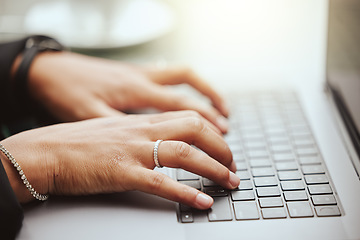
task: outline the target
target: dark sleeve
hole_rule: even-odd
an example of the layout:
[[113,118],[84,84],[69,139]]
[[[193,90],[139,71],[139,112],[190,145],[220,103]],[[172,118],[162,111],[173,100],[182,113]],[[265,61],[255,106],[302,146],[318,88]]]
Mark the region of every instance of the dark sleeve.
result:
[[15,195],[12,189],[0,158],[0,238],[5,240],[10,239],[15,239],[16,234],[18,233],[22,225],[22,221],[24,216],[22,208]]
[[[16,58],[23,50],[25,45],[26,39],[22,39],[14,42],[0,44],[0,97],[0,101],[2,106],[2,110],[0,116],[0,125],[2,129],[5,123],[11,121],[18,116],[21,109],[15,110],[14,101],[12,100],[10,72],[13,63]],[[23,210],[12,189],[9,181],[1,161],[0,159],[0,239],[14,239],[22,224],[23,216]],[[3,131],[0,131],[0,140],[4,138]]]
[[0,96],[0,100],[2,104],[2,113],[0,116],[0,123],[2,123],[13,120],[14,118],[18,117],[19,112],[22,112],[22,109],[17,109],[14,105],[13,97],[12,90],[13,92],[12,85],[10,75],[11,68],[13,63],[16,58],[23,50],[25,46],[26,39],[22,39],[14,42],[0,44],[0,83],[1,89]]

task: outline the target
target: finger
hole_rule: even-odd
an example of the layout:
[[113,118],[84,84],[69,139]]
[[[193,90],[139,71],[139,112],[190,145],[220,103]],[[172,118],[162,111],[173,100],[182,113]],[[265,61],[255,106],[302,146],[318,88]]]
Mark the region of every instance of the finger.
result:
[[156,195],[174,201],[196,208],[201,209],[207,209],[211,207],[213,203],[213,199],[209,196],[193,188],[179,183],[164,174],[151,170],[137,167],[132,170],[131,178],[132,187],[137,190]]
[[153,141],[160,139],[167,140],[173,140],[182,141],[195,146],[199,148],[221,163],[225,166],[233,171],[237,171],[235,165],[233,161],[231,150],[223,138],[209,129],[201,118],[189,117],[185,117],[187,118],[175,119],[164,122],[159,123],[154,125],[151,129],[149,133]]
[[83,119],[95,118],[100,117],[110,117],[121,116],[125,114],[111,107],[104,102],[100,101],[92,101],[92,102],[80,110],[81,111],[83,111],[84,118]]
[[228,124],[227,119],[223,116],[214,108],[208,105],[199,103],[193,100],[180,96],[172,91],[161,87],[153,87],[149,92],[147,101],[153,106],[159,109],[164,111],[185,110],[192,110],[197,112],[207,119],[217,127],[221,132],[226,133],[228,130]]
[[173,168],[181,168],[186,170],[200,175],[213,180],[218,183],[222,186],[226,188],[232,189],[237,187],[240,183],[240,179],[236,175],[223,165],[205,153],[196,149],[192,147],[186,143],[178,141],[164,141],[159,144],[158,150],[158,160],[160,165]]
[[158,123],[174,119],[176,119],[188,117],[202,118],[205,122],[206,125],[210,128],[216,133],[220,135],[221,135],[221,133],[219,129],[212,123],[210,122],[206,119],[201,117],[201,116],[198,112],[189,110],[185,110],[183,111],[172,111],[166,112],[159,114],[152,114],[148,115],[149,119],[150,119],[150,123]]
[[159,84],[165,85],[172,85],[185,83],[188,84],[210,99],[217,110],[218,109],[224,116],[228,116],[229,112],[228,108],[223,98],[205,81],[196,74],[190,69],[188,68],[173,67],[169,67],[165,69],[157,69],[153,68],[148,70],[148,74],[153,81]]

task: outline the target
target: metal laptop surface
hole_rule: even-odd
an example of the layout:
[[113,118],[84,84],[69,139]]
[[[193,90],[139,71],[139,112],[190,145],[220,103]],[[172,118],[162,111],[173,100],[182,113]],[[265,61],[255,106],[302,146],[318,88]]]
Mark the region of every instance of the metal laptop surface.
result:
[[[165,40],[159,45],[144,46],[144,54],[125,55],[129,60],[144,57],[149,59],[160,52],[169,58],[184,59],[202,75],[220,89],[242,90],[275,89],[295,90],[308,122],[332,180],[336,195],[341,205],[341,217],[331,217],[291,218],[247,221],[205,222],[186,224],[178,222],[177,204],[157,197],[138,192],[133,192],[87,197],[54,197],[44,204],[25,207],[25,218],[18,239],[198,239],[360,239],[360,182],[349,154],[349,148],[339,130],[346,128],[339,125],[336,119],[342,119],[334,113],[334,107],[324,91],[325,44],[328,1],[296,0],[254,1],[190,1],[189,7],[182,1],[168,1],[182,6],[189,14],[186,19],[187,23],[180,33],[191,33],[192,40],[187,41],[174,34],[169,48]],[[175,179],[174,170],[162,169],[164,171]],[[215,33],[228,34],[224,39],[213,34],[216,29]],[[207,26],[211,23],[207,31],[203,31]],[[235,44],[231,48],[227,48],[229,44]],[[233,21],[240,17],[242,21]],[[222,14],[226,17],[218,18]],[[253,26],[247,27],[251,22]]]

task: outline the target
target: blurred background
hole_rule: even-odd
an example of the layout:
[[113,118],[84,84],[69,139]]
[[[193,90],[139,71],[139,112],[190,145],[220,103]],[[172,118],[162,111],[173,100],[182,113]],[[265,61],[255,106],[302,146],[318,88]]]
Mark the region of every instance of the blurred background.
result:
[[324,77],[326,38],[327,4],[326,0],[212,0],[25,0],[0,0],[0,42],[34,33],[54,36],[74,51],[96,56],[139,63],[174,64],[188,65],[213,84],[223,89],[232,89],[235,85],[241,87],[291,86],[311,83]]

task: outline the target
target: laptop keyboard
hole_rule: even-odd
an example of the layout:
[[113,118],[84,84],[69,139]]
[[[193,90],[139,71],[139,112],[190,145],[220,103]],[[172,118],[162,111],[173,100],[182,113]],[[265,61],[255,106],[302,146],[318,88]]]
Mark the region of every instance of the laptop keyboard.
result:
[[285,93],[263,94],[236,96],[236,100],[231,100],[230,132],[224,137],[229,145],[237,166],[237,175],[242,179],[237,190],[227,190],[210,180],[189,172],[180,169],[176,170],[177,181],[203,191],[214,198],[214,204],[210,210],[202,211],[180,204],[178,210],[178,220],[183,223],[203,222],[271,219],[324,217],[341,216],[338,199],[334,191],[324,162],[318,149],[310,128],[300,106],[295,94]]

